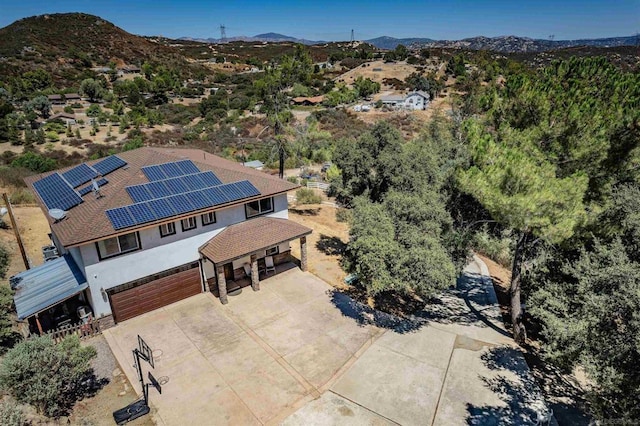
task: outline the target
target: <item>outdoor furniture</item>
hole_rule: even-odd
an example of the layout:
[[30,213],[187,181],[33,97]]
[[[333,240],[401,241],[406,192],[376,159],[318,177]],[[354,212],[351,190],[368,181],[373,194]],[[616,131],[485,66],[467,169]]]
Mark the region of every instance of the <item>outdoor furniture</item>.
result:
[[269,256],[265,257],[265,272],[267,275],[270,271],[274,273],[274,275],[276,271],[275,268],[273,261],[273,257],[272,256]]
[[244,271],[246,276],[249,277],[251,277],[251,267],[248,263],[244,263],[243,266]]

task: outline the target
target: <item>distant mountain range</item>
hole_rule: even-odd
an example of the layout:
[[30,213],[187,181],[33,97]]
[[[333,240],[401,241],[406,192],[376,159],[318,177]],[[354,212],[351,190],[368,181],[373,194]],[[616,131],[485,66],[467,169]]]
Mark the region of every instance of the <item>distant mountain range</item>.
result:
[[[640,45],[640,35],[605,38],[595,39],[563,40],[556,40],[534,39],[525,37],[511,36],[487,37],[481,36],[459,40],[436,40],[428,38],[397,38],[385,36],[363,41],[375,46],[380,49],[393,49],[401,44],[411,48],[453,48],[477,50],[488,50],[507,53],[526,52],[538,52],[580,46],[611,47]],[[257,34],[252,37],[241,36],[224,39],[225,42],[236,41],[265,42],[285,42],[300,43],[308,45],[322,44],[327,42],[301,39],[276,33]],[[224,41],[216,38],[198,39],[184,37],[180,39],[214,43],[220,43]]]

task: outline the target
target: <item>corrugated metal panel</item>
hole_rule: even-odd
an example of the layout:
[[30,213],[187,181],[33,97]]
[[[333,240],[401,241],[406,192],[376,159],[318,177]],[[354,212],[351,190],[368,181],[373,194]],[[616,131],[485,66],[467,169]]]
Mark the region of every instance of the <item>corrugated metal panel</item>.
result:
[[42,265],[15,275],[10,279],[11,285],[15,290],[14,299],[19,320],[24,319],[44,310],[51,306],[80,292],[88,287],[87,281],[71,256],[67,254],[57,259],[47,262]]

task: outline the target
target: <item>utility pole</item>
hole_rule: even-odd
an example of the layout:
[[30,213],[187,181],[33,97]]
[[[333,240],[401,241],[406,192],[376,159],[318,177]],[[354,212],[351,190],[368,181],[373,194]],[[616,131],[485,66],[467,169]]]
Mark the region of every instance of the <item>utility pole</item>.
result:
[[220,26],[221,42],[226,42],[226,29],[225,25],[221,24]]
[[11,222],[21,254],[26,270],[30,269],[30,265],[25,251],[18,228],[16,223],[11,204],[8,197],[6,193],[3,193],[3,198],[10,217]]
[[354,37],[354,31],[355,30],[351,29],[351,33],[350,42],[353,44],[355,40]]

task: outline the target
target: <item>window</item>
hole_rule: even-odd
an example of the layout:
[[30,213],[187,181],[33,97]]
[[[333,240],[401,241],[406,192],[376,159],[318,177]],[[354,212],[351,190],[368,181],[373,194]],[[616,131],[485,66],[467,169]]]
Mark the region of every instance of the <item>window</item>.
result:
[[216,222],[216,219],[215,212],[210,212],[201,215],[202,225],[204,226],[212,224]]
[[265,214],[273,211],[273,205],[272,198],[266,198],[261,200],[255,201],[245,204],[245,210],[247,219],[248,218],[256,216]]
[[275,247],[268,248],[266,251],[266,256],[271,256],[275,255],[279,253],[279,246],[273,246]]
[[175,224],[176,223],[173,222],[169,223],[160,225],[159,230],[160,228],[160,233],[161,237],[164,237],[176,234]]
[[184,232],[193,229],[195,229],[197,226],[195,217],[191,217],[181,220],[182,230]]
[[140,245],[137,233],[131,233],[99,241],[96,243],[98,250],[100,260],[126,253],[140,249]]

